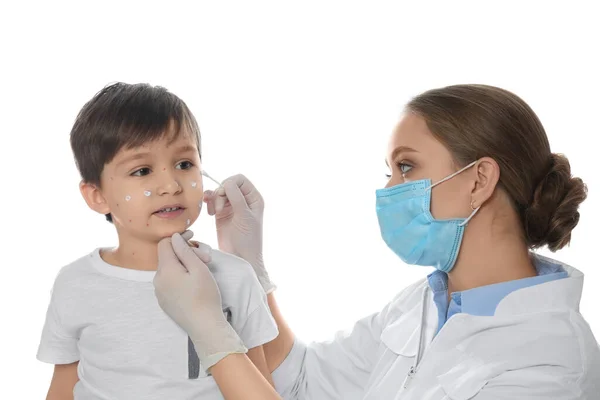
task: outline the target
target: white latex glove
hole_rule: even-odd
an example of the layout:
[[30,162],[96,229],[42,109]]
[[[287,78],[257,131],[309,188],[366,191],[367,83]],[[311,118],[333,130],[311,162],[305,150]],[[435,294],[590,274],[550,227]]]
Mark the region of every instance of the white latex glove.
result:
[[272,283],[266,270],[263,259],[262,246],[264,201],[261,195],[251,182],[244,175],[235,175],[227,179],[222,183],[223,187],[214,192],[206,191],[203,199],[207,203],[209,215],[215,215],[219,248],[223,251],[230,253],[242,258],[251,264],[264,290],[268,294],[275,290],[276,286]]
[[160,241],[158,247],[158,269],[154,279],[155,293],[160,306],[179,326],[187,332],[193,343],[203,368],[208,371],[212,366],[228,355],[234,353],[246,353],[247,349],[242,341],[223,315],[220,293],[216,283],[207,266],[195,253],[193,248],[189,246],[180,234],[175,234],[170,238],[166,238]]
[[[191,248],[207,265],[218,287],[221,297],[223,311],[229,322],[248,348],[255,346],[255,335],[252,331],[253,327],[267,333],[269,327],[265,325],[258,328],[253,321],[262,320],[261,324],[268,324],[265,314],[270,315],[270,309],[267,296],[252,266],[245,260],[229,253],[214,251],[208,245],[191,240],[193,233],[190,229],[181,234],[185,240],[198,248]],[[277,325],[273,319],[271,327],[277,329]],[[246,340],[251,341],[250,345]]]
[[210,263],[212,260],[212,249],[209,245],[196,241],[190,240],[193,236],[193,231],[187,230],[181,234],[182,238],[193,246],[191,248],[198,257],[206,264]]

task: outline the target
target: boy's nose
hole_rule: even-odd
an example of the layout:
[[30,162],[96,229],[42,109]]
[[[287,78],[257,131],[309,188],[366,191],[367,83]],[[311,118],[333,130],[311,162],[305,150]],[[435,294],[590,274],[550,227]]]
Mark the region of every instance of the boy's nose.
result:
[[182,190],[182,186],[177,180],[172,177],[165,176],[162,179],[156,192],[160,195],[169,194],[179,194]]

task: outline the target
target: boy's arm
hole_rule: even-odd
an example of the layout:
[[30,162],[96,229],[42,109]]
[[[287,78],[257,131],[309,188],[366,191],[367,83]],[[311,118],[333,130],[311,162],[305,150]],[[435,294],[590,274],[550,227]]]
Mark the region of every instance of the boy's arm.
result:
[[249,350],[247,356],[267,382],[273,385],[263,346],[278,337],[277,325],[270,312],[267,297],[251,265],[241,258],[213,249],[211,262],[207,264],[221,294],[223,309],[228,311],[227,319]]
[[271,385],[274,387],[274,383],[270,372],[268,366],[264,351],[263,346],[258,346],[251,349],[249,349],[247,355],[254,365]]
[[228,400],[282,400],[273,387],[267,382],[245,354],[230,354],[212,367],[210,371],[218,386],[224,398]]
[[275,339],[263,346],[266,361],[270,372],[275,371],[289,355],[294,345],[295,339],[295,335],[284,319],[276,301],[273,292],[267,295],[270,310],[272,315],[277,324],[279,334]]
[[77,368],[79,361],[69,364],[59,364],[55,365],[54,371],[50,386],[47,395],[46,400],[73,400],[73,393],[74,387],[78,380]]

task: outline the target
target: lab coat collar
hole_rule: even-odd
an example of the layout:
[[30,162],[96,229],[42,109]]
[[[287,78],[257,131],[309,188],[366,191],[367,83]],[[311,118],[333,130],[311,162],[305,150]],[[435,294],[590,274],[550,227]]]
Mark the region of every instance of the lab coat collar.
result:
[[[569,274],[566,278],[516,290],[505,297],[497,306],[495,316],[502,316],[519,315],[549,311],[570,309],[578,311],[583,287],[583,273],[568,265],[552,259],[532,253],[533,260],[538,268],[543,264],[554,264],[557,268],[561,267]],[[437,329],[438,319],[437,311],[432,292],[428,285],[427,280],[423,280],[409,298],[395,305],[401,312],[398,318],[387,326],[381,334],[381,341],[394,353],[407,357],[415,356],[420,344],[420,337],[419,326],[423,320],[421,302],[417,300],[421,298],[423,289],[429,291],[425,311],[424,342],[429,343],[433,338]]]
[[507,295],[498,305],[495,316],[502,316],[519,315],[560,310],[568,310],[579,311],[579,306],[583,288],[584,274],[573,267],[566,264],[547,257],[532,253],[534,263],[554,264],[563,268],[568,274],[567,278],[557,280],[517,290]]

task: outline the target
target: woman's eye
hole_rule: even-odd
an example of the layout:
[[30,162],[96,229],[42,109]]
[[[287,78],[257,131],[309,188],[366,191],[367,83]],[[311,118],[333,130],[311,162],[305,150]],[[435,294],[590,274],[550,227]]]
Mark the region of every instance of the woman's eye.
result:
[[150,169],[148,168],[140,168],[131,174],[131,176],[145,176],[149,174],[150,173]]
[[407,173],[413,168],[411,165],[404,163],[398,163],[398,167],[403,175]]
[[180,162],[177,166],[178,169],[182,169],[185,170],[189,169],[193,167],[193,163],[192,163],[189,161],[182,161],[184,162]]
[[389,173],[385,173],[385,177],[388,179],[389,179],[393,176]]

